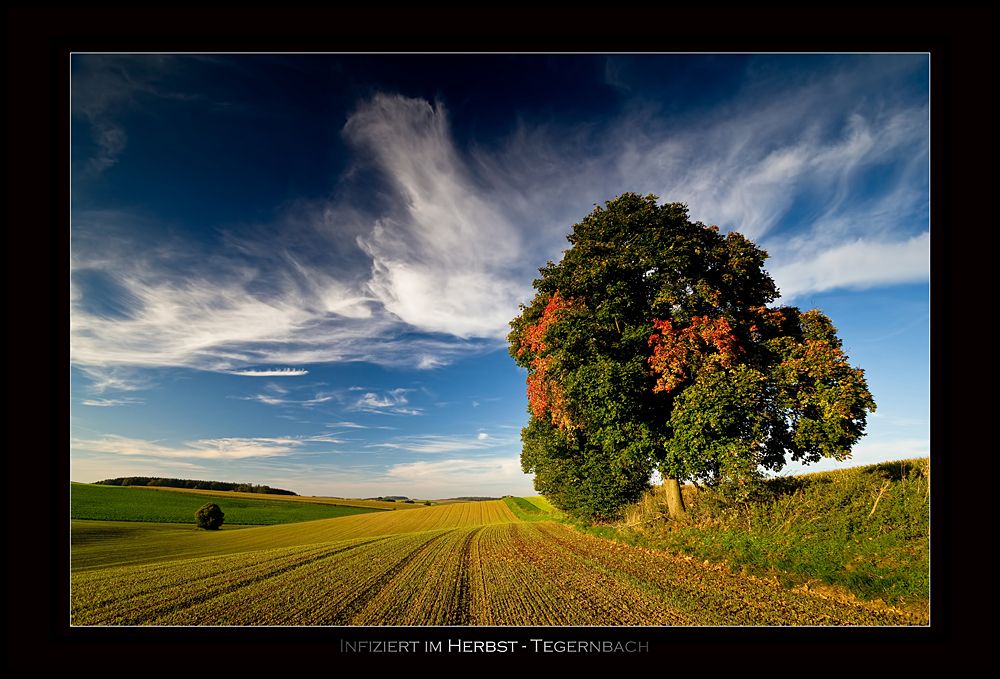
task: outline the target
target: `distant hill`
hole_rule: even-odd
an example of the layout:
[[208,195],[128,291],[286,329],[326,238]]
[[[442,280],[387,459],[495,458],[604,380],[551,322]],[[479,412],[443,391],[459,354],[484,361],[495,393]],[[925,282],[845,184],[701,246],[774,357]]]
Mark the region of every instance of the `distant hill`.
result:
[[244,492],[253,493],[296,496],[297,493],[287,490],[272,488],[265,485],[256,485],[252,484],[166,478],[142,477],[121,477],[117,478],[99,481],[94,485],[166,487],[206,490]]

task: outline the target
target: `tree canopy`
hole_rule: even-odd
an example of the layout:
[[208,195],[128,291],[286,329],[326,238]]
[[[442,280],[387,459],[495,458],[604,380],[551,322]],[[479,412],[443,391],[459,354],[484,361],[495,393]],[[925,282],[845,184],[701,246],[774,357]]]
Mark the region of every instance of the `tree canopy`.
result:
[[522,431],[522,469],[535,475],[535,488],[560,509],[582,516],[610,517],[646,489],[654,468],[669,480],[699,480],[710,484],[782,469],[788,459],[812,463],[826,456],[845,460],[864,431],[867,413],[876,409],[861,369],[850,366],[831,321],[817,310],[770,306],[780,295],[762,266],[768,254],[738,233],[720,234],[717,227],[689,221],[687,207],[680,203],[657,204],[657,197],[628,193],[596,209],[573,228],[562,262],[541,267],[534,300],[511,323],[510,354],[518,365],[527,369],[528,425]]

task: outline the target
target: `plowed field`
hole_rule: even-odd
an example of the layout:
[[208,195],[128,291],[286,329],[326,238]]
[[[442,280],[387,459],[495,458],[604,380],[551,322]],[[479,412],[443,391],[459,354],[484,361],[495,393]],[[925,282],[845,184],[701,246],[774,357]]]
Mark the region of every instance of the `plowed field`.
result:
[[[73,572],[71,622],[76,625],[827,625],[905,625],[918,623],[901,614],[815,598],[660,553],[649,553],[577,533],[557,523],[516,523],[501,502],[446,506],[418,512],[358,516],[298,524],[297,540],[314,540],[309,544],[263,547],[265,538],[294,539],[287,526],[233,531],[227,539],[245,538],[250,551],[211,557],[181,558],[141,565],[94,567]],[[404,521],[425,520],[404,532]]]

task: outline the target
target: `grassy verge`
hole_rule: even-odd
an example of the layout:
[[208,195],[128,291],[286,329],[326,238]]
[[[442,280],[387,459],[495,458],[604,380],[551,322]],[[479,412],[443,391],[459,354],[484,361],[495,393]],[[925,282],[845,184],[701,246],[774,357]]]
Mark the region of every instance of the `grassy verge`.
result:
[[[569,517],[556,509],[542,497],[525,498],[508,496],[503,498],[503,501],[515,516],[521,521],[529,522],[542,521],[556,521],[576,525]],[[580,523],[581,527],[585,525]]]
[[572,526],[580,532],[646,549],[663,550],[730,567],[733,571],[780,581],[786,587],[829,588],[831,593],[872,601],[877,600],[925,614],[929,592],[929,459],[923,458],[769,480],[758,483],[706,489],[683,487],[687,518],[682,522],[669,521],[663,487],[654,487],[616,523],[592,524],[556,512],[536,513],[523,506],[530,502],[521,498],[504,499],[521,521],[558,521]]
[[927,458],[893,462],[700,491],[685,487],[688,518],[682,522],[668,521],[661,487],[652,489],[614,528],[622,540],[641,546],[663,549],[722,564],[752,575],[779,579],[786,587],[827,585],[838,588],[866,600],[880,599],[893,605],[925,606],[929,587],[929,466]]

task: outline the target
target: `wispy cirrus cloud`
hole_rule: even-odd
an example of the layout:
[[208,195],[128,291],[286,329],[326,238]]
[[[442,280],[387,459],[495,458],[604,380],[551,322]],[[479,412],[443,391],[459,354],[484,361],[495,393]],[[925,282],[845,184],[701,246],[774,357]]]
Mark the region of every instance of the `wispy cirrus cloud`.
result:
[[787,263],[771,270],[771,274],[780,289],[783,302],[792,300],[804,294],[838,288],[869,288],[881,285],[923,281],[928,279],[930,252],[930,242],[929,233],[923,233],[904,242],[866,242],[862,239],[819,252],[813,258]]
[[343,444],[343,440],[328,434],[319,434],[310,436],[269,438],[249,438],[235,437],[198,440],[169,445],[157,442],[114,435],[107,435],[91,440],[75,438],[71,441],[71,448],[79,451],[136,457],[217,461],[280,457],[292,454],[308,452],[302,448],[310,444],[324,443]]
[[[909,61],[833,65],[798,77],[768,76],[765,57],[748,69],[745,86],[702,117],[675,118],[631,88],[632,102],[617,115],[586,124],[519,121],[509,136],[494,143],[457,146],[444,103],[381,93],[359,103],[342,130],[355,152],[355,169],[373,169],[384,183],[377,206],[352,184],[353,170],[346,173],[333,200],[292,202],[275,223],[247,236],[227,232],[224,248],[204,253],[183,242],[138,243],[131,224],[145,217],[124,211],[74,211],[73,277],[71,281],[71,357],[96,389],[138,389],[150,382],[144,369],[175,366],[261,378],[304,374],[303,364],[357,361],[431,369],[501,344],[519,303],[530,299],[538,267],[567,247],[564,237],[593,204],[627,191],[652,192],[666,200],[687,202],[692,218],[746,234],[771,252],[768,266],[787,300],[810,291],[927,280],[927,107],[900,96],[893,83],[919,66]],[[109,84],[105,98],[79,102],[81,116],[97,118],[131,96]],[[355,403],[357,409],[385,413],[404,404],[374,392]],[[613,72],[615,83],[627,83],[621,64]]]
[[276,369],[266,370],[262,369],[244,370],[236,370],[222,371],[230,374],[257,377],[292,376],[306,375],[310,371],[303,369],[283,368],[285,369]]
[[[307,374],[305,368],[258,368],[262,364],[298,365],[357,361],[366,361],[383,365],[433,368],[487,347],[475,342],[456,342],[443,337],[405,334],[407,327],[395,316],[377,306],[368,310],[371,295],[350,293],[345,287],[324,287],[329,279],[303,270],[287,277],[268,275],[269,284],[261,287],[254,260],[220,258],[211,269],[177,272],[178,263],[202,260],[204,255],[176,242],[144,254],[137,245],[112,238],[102,246],[81,238],[75,247],[73,272],[94,275],[71,277],[71,361],[99,389],[143,388],[152,381],[145,368],[182,367],[254,377],[281,377]],[[116,232],[128,224],[127,214],[81,214],[74,218],[80,222],[113,220]],[[99,302],[101,292],[117,290],[113,312]]]
[[350,410],[373,413],[382,413],[412,415],[419,415],[423,409],[406,407],[408,403],[407,394],[413,389],[396,389],[389,391],[385,391],[380,394],[373,392],[367,392],[350,406]]
[[811,77],[805,86],[785,87],[764,80],[697,125],[662,135],[656,121],[639,114],[626,128],[645,127],[642,133],[623,133],[626,138],[647,140],[648,151],[632,153],[623,176],[656,178],[651,190],[666,199],[687,202],[692,218],[741,233],[764,247],[772,255],[766,266],[776,279],[785,302],[805,293],[842,287],[857,288],[923,281],[929,279],[929,105],[900,99],[891,82],[882,83],[883,93],[860,98],[857,92],[894,72],[901,77],[906,70],[899,63],[873,75],[864,64]]
[[82,364],[74,362],[73,367],[78,374],[86,379],[90,390],[99,393],[106,391],[140,391],[150,388],[154,383],[154,377],[145,371],[137,370],[135,366],[105,365],[99,366]]
[[368,287],[389,311],[412,326],[462,337],[496,336],[506,328],[513,308],[530,294],[530,283],[510,276],[518,268],[522,253],[520,228],[508,222],[490,190],[477,187],[469,169],[456,150],[443,104],[395,95],[378,94],[358,108],[344,128],[344,135],[379,168],[398,194],[398,208],[376,221],[370,234],[358,241],[374,262]]
[[133,398],[124,398],[122,399],[86,399],[82,401],[82,404],[87,406],[108,407],[132,405],[141,405],[145,403],[143,399]]
[[269,405],[292,406],[311,407],[334,400],[332,396],[317,396],[316,398],[303,400],[277,398],[262,394],[259,394],[254,396],[242,397],[242,400],[255,400]]
[[157,458],[185,458],[209,460],[227,460],[285,455],[294,451],[296,447],[301,445],[301,441],[294,439],[246,438],[231,438],[211,439],[189,442],[182,445],[164,445],[154,442],[113,435],[108,435],[96,440],[74,439],[71,443],[72,448],[87,451],[129,456],[141,456]]
[[[282,438],[223,438],[191,442],[187,444],[189,448],[198,452],[197,457],[223,459],[238,459],[256,457],[269,457],[291,453],[302,444],[301,440]],[[173,455],[181,458],[185,455]]]
[[423,454],[466,452],[489,449],[509,444],[509,441],[490,437],[486,434],[481,432],[476,437],[464,436],[427,435],[398,437],[386,442],[374,444],[368,447],[383,447]]
[[[253,366],[278,363],[296,365],[364,360],[385,365],[413,365],[430,368],[482,349],[474,343],[460,343],[428,336],[400,336],[401,321],[382,309],[353,313],[345,305],[367,304],[366,298],[356,295],[338,306],[332,291],[322,287],[323,277],[311,278],[306,272],[258,290],[254,282],[257,277],[252,261],[236,260],[202,271],[175,273],[176,260],[200,260],[198,253],[186,253],[183,245],[173,245],[145,255],[113,239],[99,256],[89,250],[89,243],[80,243],[75,254],[74,272],[98,272],[105,282],[103,289],[121,290],[114,315],[107,312],[96,303],[97,292],[89,294],[79,277],[71,278],[71,360],[97,386],[108,388],[140,387],[151,379],[139,370],[158,367],[183,367],[255,377],[280,377],[306,374],[306,370],[297,368],[273,369]],[[126,215],[114,215],[115,221],[127,221]]]
[[299,439],[302,443],[335,443],[340,444],[345,443],[345,441],[328,434],[320,434],[318,435],[306,436]]

